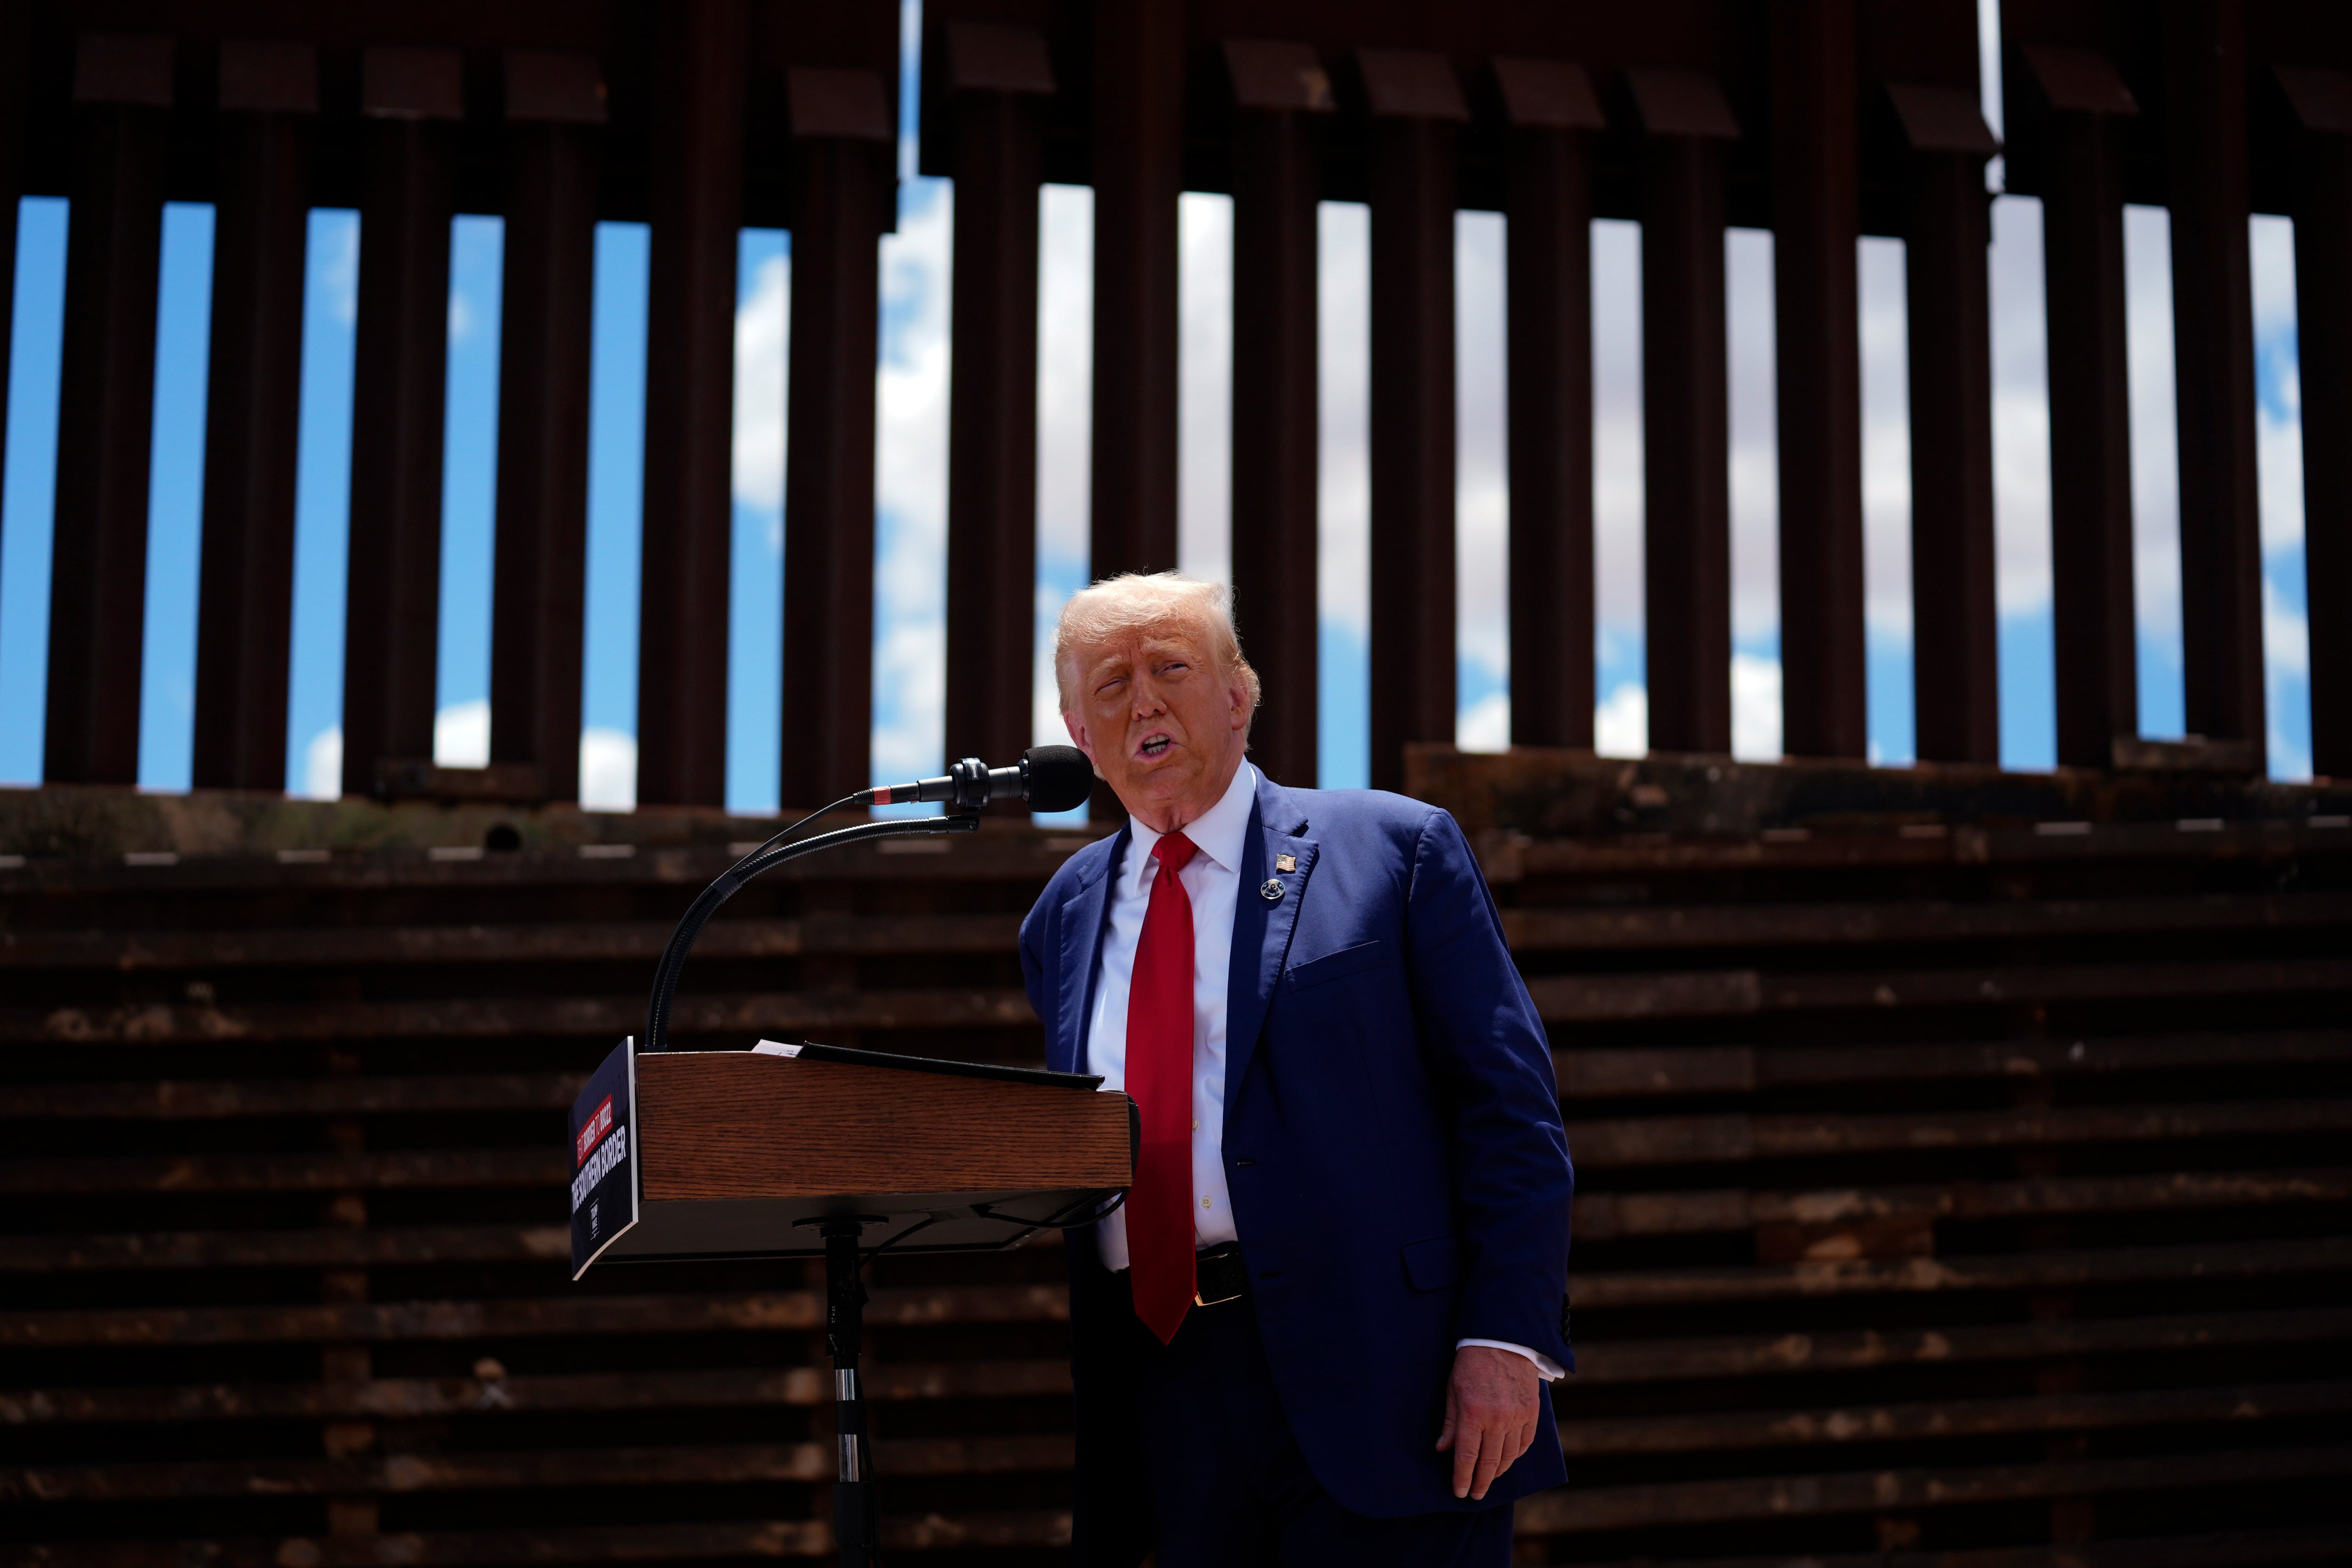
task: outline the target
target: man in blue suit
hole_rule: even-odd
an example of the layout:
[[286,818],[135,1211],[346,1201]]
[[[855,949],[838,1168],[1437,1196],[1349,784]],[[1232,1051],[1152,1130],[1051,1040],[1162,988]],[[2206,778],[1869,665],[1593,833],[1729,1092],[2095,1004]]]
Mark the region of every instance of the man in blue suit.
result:
[[1572,1177],[1546,1036],[1503,940],[1497,913],[1463,835],[1447,813],[1392,794],[1289,790],[1258,773],[1244,755],[1259,683],[1240,652],[1224,586],[1167,574],[1112,578],[1073,597],[1056,631],[1055,661],[1066,725],[1129,813],[1129,826],[1070,857],[1022,926],[1022,962],[1055,1068],[1098,1074],[1136,1099],[1143,1131],[1135,1182],[1123,1212],[1068,1235],[1077,1421],[1076,1559],[1129,1568],[1150,1551],[1159,1568],[1507,1563],[1513,1500],[1565,1479],[1548,1384],[1571,1367],[1565,1288]]

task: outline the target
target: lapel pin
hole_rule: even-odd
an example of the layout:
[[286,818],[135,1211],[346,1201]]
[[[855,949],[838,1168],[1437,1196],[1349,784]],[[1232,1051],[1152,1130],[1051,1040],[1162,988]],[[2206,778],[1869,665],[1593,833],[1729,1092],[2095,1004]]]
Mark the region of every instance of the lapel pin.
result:
[[1269,903],[1278,902],[1284,895],[1284,887],[1280,881],[1270,878],[1262,884],[1259,889],[1260,896]]
[[1275,869],[1278,872],[1287,873],[1297,871],[1297,863],[1295,855],[1285,853],[1277,856],[1275,862]]

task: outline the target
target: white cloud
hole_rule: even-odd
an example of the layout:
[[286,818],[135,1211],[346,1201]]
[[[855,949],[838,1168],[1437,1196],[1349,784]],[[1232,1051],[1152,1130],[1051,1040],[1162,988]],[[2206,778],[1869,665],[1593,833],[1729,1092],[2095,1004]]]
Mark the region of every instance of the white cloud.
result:
[[1743,652],[1733,654],[1732,666],[1733,754],[1742,761],[1778,762],[1782,754],[1782,674],[1780,660]]
[[613,811],[634,810],[635,804],[637,747],[635,736],[611,728],[589,727],[582,731],[579,758],[579,798],[582,807]]
[[[1498,670],[1508,669],[1508,510],[1507,379],[1506,227],[1500,214],[1465,211],[1455,214],[1456,460],[1456,643],[1458,658]],[[1507,705],[1498,732],[1507,735]]]
[[1866,626],[1872,637],[1908,641],[1912,635],[1911,530],[1911,455],[1908,397],[1906,253],[1902,240],[1866,236],[1858,242],[1858,279]]
[[479,767],[488,764],[489,755],[490,709],[487,699],[478,699],[440,709],[435,716],[434,762],[445,767]]
[[1188,193],[1180,197],[1180,300],[1179,563],[1185,572],[1202,578],[1230,581],[1232,386],[1233,361],[1233,204],[1230,195]]
[[2294,335],[2297,326],[2295,289],[2296,282],[2293,219],[2279,215],[2253,214],[2250,219],[2250,251],[2254,332],[2258,342]]
[[1594,430],[1594,495],[1596,622],[1603,637],[1640,638],[1644,622],[1643,585],[1645,491],[1642,363],[1641,228],[1633,222],[1604,219],[1592,223],[1591,237]]
[[1466,752],[1498,752],[1509,750],[1510,705],[1507,692],[1494,692],[1457,712],[1455,745]]
[[2135,607],[2140,636],[2176,639],[2180,634],[2180,566],[2173,310],[2169,247],[2169,215],[2164,208],[2129,205],[2125,210],[2127,363],[2134,550]]
[[938,772],[942,753],[945,642],[943,617],[906,617],[897,618],[877,653],[875,678],[877,691],[886,693],[885,712],[896,721],[877,721],[871,737],[873,766],[878,777],[896,779]]
[[1639,758],[1648,751],[1646,688],[1643,685],[1628,682],[1617,686],[1595,709],[1595,751],[1601,755]]
[[322,258],[313,283],[332,319],[347,326],[356,321],[359,254],[359,226],[357,212],[347,209],[317,208],[310,214],[310,242]]
[[871,745],[877,777],[909,777],[937,771],[943,747],[947,406],[950,358],[952,188],[945,180],[919,180],[901,186],[899,228],[882,241],[883,335],[877,409],[877,521],[876,713]]
[[1324,201],[1318,207],[1318,376],[1319,384],[1318,598],[1321,621],[1364,640],[1369,620],[1370,225],[1368,205]]
[[1041,561],[1084,562],[1090,556],[1093,193],[1089,187],[1047,184],[1041,191],[1038,359],[1036,398],[1037,546]]
[[2282,721],[2289,697],[2307,697],[2309,674],[2309,627],[2305,610],[2281,595],[2267,574],[2263,584],[2263,634],[2268,770],[2273,779],[2302,781],[2313,776],[2313,761],[2306,740],[2307,725],[2302,737],[2290,732]]
[[789,254],[763,259],[755,276],[750,297],[740,302],[735,323],[735,379],[733,401],[732,491],[738,503],[776,513],[783,503],[791,269]]
[[300,783],[288,792],[296,797],[330,800],[339,798],[341,791],[342,732],[338,725],[321,731],[313,735],[304,749]]
[[2258,215],[2251,220],[2250,238],[2257,374],[2257,448],[2261,540],[2263,553],[2302,550],[2305,532],[2303,450],[2293,222],[2287,218]]
[[2031,616],[2047,610],[2051,600],[2050,537],[2051,491],[2046,325],[2043,307],[2042,211],[2038,198],[2001,197],[1993,203],[1990,277],[1998,605],[2003,616]]
[[453,289],[449,297],[447,314],[447,333],[449,342],[454,345],[469,337],[477,327],[477,314],[464,291]]
[[1725,237],[1728,465],[1733,638],[1740,643],[1772,639],[1779,629],[1777,413],[1774,236],[1764,230],[1731,228]]
[[953,189],[945,180],[925,179],[902,188],[898,230],[883,238],[881,259],[884,330],[877,416],[877,508],[881,511],[936,531],[934,548],[944,548]]
[[2308,621],[2305,607],[2289,600],[2279,591],[2273,579],[2266,574],[2262,583],[2263,643],[2266,666],[2274,681],[2282,676],[2306,679],[2310,673]]

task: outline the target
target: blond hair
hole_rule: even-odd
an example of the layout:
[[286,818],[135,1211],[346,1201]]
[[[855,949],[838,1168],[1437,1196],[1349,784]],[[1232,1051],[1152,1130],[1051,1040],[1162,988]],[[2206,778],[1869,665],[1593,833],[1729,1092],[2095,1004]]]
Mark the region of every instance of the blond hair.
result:
[[1206,630],[1221,673],[1238,677],[1244,686],[1253,714],[1262,700],[1261,679],[1243,656],[1232,610],[1232,592],[1227,584],[1171,571],[1147,574],[1123,574],[1098,582],[1073,595],[1063,607],[1055,634],[1054,658],[1061,710],[1067,714],[1077,677],[1076,647],[1181,617],[1194,620]]

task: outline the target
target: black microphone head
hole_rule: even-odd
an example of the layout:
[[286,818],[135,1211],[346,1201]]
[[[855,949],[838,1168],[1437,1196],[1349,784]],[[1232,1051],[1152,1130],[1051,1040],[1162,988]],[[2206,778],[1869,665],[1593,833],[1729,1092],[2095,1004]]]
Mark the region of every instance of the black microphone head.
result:
[[1025,799],[1033,811],[1045,813],[1066,811],[1084,804],[1088,798],[1094,778],[1092,764],[1081,751],[1066,744],[1034,747],[1023,753],[1026,774]]

